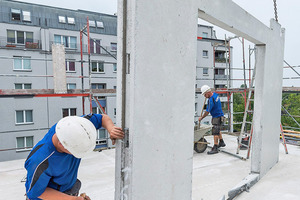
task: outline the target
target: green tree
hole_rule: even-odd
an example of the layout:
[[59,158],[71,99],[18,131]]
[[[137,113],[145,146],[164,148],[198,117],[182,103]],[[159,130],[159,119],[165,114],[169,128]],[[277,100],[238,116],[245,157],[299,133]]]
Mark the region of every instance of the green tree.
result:
[[282,106],[289,112],[287,113],[282,107],[281,118],[281,122],[283,126],[287,126],[291,127],[300,128],[294,120],[288,114],[288,113],[293,116],[296,121],[300,124],[300,118],[297,116],[300,116],[300,94],[296,93],[292,93],[288,94],[283,94],[282,101]]

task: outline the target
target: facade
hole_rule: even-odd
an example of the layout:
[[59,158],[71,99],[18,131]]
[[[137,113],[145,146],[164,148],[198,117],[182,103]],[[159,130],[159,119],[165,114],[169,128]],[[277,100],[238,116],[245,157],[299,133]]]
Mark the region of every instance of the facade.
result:
[[[195,88],[200,91],[201,86],[207,85],[216,90],[219,91],[223,89],[230,88],[232,85],[232,70],[230,70],[232,66],[232,47],[228,48],[228,46],[225,40],[218,40],[212,26],[198,25],[197,52],[196,80]],[[196,92],[195,97],[195,122],[197,122],[202,110],[204,103],[205,98],[200,94]],[[219,93],[222,104],[223,112],[228,119],[228,101],[226,93]],[[208,116],[201,122],[207,124],[211,124],[211,118],[212,117]],[[230,104],[230,108],[232,111],[232,104]]]
[[[116,57],[117,45],[117,16],[78,10],[71,10],[14,1],[0,0],[0,7],[0,67],[0,89],[3,91],[19,89],[16,91],[27,90],[31,95],[32,91],[54,90],[53,77],[52,44],[63,44],[65,48],[65,57],[68,94],[75,90],[79,91],[89,89],[90,83],[93,90],[104,89],[110,91],[94,93],[109,116],[115,122],[116,106],[115,98],[116,80],[116,59],[109,55],[108,52]],[[47,96],[37,97],[30,95],[0,95],[0,107],[1,111],[0,118],[0,161],[24,158],[28,155],[30,148],[42,138],[51,126],[63,117],[70,115],[79,115],[100,112],[95,102],[90,103],[89,99],[78,96]],[[88,40],[86,36],[82,37],[83,61],[83,68],[81,64],[80,31],[87,23],[87,18],[89,19],[90,33],[90,38],[95,39],[90,41],[90,60],[88,54]],[[97,141],[97,147],[112,147],[104,129],[99,131]],[[91,69],[91,78],[89,78],[89,65]],[[107,50],[103,50],[100,45]],[[92,110],[89,109],[92,104]]]
[[[14,1],[0,0],[0,27],[0,77],[0,94],[4,91],[17,91],[25,95],[0,95],[0,106],[1,111],[0,118],[0,161],[19,159],[27,157],[31,147],[35,145],[55,123],[63,117],[71,115],[78,115],[101,112],[95,102],[85,97],[73,95],[67,96],[52,95],[48,94],[37,96],[31,94],[54,89],[52,53],[52,44],[63,44],[65,48],[66,75],[67,93],[77,93],[73,91],[86,91],[91,88],[94,95],[111,118],[115,123],[116,111],[116,100],[115,96],[117,64],[116,58],[117,46],[117,16],[79,10],[71,10]],[[226,50],[224,40],[217,40],[212,26],[198,25],[198,35],[197,46],[198,50],[197,63],[196,88],[201,88],[202,85],[206,84],[213,88],[224,88],[228,85],[226,68],[232,65],[225,62]],[[96,147],[113,147],[106,131],[103,129],[98,132]],[[204,98],[199,94],[195,94],[195,121],[197,121],[202,109]],[[90,42],[84,35],[82,39],[82,50],[83,57],[81,61],[80,32],[87,24],[89,19]],[[221,93],[221,99],[225,107],[228,98]],[[203,123],[211,123],[208,116]],[[90,45],[90,56],[88,56],[88,41]],[[27,96],[24,91],[28,92]]]

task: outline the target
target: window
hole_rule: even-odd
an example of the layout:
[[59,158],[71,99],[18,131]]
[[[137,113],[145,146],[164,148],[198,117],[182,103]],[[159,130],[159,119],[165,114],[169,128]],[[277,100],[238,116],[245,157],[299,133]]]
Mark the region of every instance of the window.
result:
[[100,28],[104,28],[103,22],[100,21],[96,21],[97,27]]
[[114,116],[116,116],[116,108],[114,108]]
[[215,69],[215,75],[225,75],[225,69]]
[[100,44],[100,40],[95,40],[95,41],[92,39],[90,39],[90,51],[91,53],[95,53],[100,54],[101,53]]
[[62,113],[63,117],[70,116],[76,116],[76,108],[64,108],[66,109],[62,109]]
[[117,64],[115,63],[113,63],[113,72],[117,72]]
[[27,21],[30,22],[31,20],[31,13],[28,11],[22,11],[23,17],[23,21]]
[[67,89],[76,89],[76,83],[68,83],[67,85]]
[[31,84],[32,83],[15,83],[15,89],[32,89]]
[[[93,113],[97,114],[101,114],[104,112],[100,111],[99,107],[93,107],[92,110]],[[99,102],[101,105],[104,111],[105,114],[106,112],[106,108],[105,105],[107,104],[103,105],[100,103],[103,101],[99,100]]]
[[117,43],[111,43],[111,51],[117,51]]
[[97,73],[104,73],[104,62],[102,61],[92,61],[92,72]]
[[7,41],[8,43],[21,44],[25,44],[25,42],[31,42],[32,44],[33,40],[33,32],[27,32],[11,30],[7,30]]
[[203,57],[208,57],[208,51],[207,50],[203,50]]
[[106,139],[106,133],[105,129],[99,129],[98,132],[97,136],[97,140],[101,140]]
[[195,103],[195,115],[197,115],[198,105],[199,104]]
[[57,44],[63,44],[66,48],[70,48],[75,49],[77,48],[77,38],[75,37],[70,36],[54,35],[54,43]]
[[66,63],[66,72],[75,72],[75,60],[66,60],[65,65]]
[[117,86],[113,86],[113,89],[117,89]]
[[106,89],[106,84],[102,83],[93,83],[92,85],[91,83],[91,88],[94,89]]
[[208,75],[208,68],[203,68],[203,75]]
[[226,61],[226,57],[229,55],[224,51],[217,51],[219,50],[215,51],[215,62],[225,63]]
[[69,24],[75,24],[75,18],[71,17],[67,17],[68,23]]
[[95,22],[96,21],[90,20],[89,21],[89,26],[92,27],[96,27]]
[[33,111],[31,110],[17,110],[16,113],[16,124],[26,124],[33,123]]
[[31,70],[31,66],[30,57],[22,57],[14,56],[14,70]]
[[12,20],[19,21],[21,20],[21,10],[17,9],[11,9],[12,19]]
[[208,38],[208,33],[206,32],[202,32],[202,37],[204,38]]
[[16,140],[16,145],[17,151],[21,149],[30,148],[34,147],[33,146],[33,136],[27,136],[23,137],[17,137]]
[[64,16],[58,16],[59,22],[60,23],[66,23],[66,17]]

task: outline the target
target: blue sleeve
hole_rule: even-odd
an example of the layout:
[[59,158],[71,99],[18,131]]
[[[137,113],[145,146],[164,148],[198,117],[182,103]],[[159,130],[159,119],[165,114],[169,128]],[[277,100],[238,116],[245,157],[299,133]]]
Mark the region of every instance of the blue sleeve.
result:
[[94,125],[96,129],[100,129],[102,126],[102,115],[100,114],[93,114],[91,118],[90,119],[90,120]]
[[213,98],[214,97],[209,98],[209,101],[207,106],[206,111],[210,113],[213,107],[214,107],[214,103]]
[[46,167],[47,163],[43,162],[42,163],[32,162],[29,161],[25,163],[25,167],[27,170],[27,177],[25,185],[26,187],[26,191],[27,197],[31,200],[41,200],[37,197],[41,196],[44,192],[51,178],[52,177],[48,175]]

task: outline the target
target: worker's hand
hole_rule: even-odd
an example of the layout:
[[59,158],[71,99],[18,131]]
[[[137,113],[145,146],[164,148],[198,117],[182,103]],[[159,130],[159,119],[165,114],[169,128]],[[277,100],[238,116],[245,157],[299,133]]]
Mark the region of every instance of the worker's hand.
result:
[[114,144],[116,139],[123,139],[124,137],[124,133],[121,128],[114,126],[113,126],[109,132],[110,136],[111,141],[112,139],[113,144]]
[[204,118],[201,117],[200,116],[198,120],[199,122]]
[[[81,200],[91,200],[89,196],[88,197],[85,193],[81,193],[79,197],[80,199]],[[79,199],[78,198],[78,200],[79,200]]]

